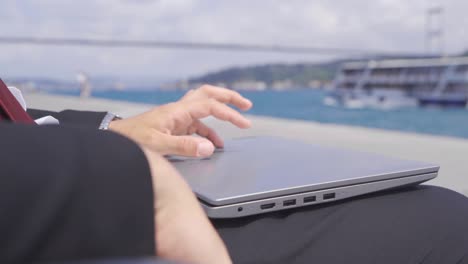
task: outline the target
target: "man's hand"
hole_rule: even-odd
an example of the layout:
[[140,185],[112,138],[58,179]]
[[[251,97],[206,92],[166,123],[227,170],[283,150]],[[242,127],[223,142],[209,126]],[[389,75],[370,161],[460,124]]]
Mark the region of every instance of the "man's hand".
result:
[[[134,140],[140,144],[158,152],[164,155],[169,154],[198,157],[203,157],[210,156],[214,151],[214,147],[223,147],[223,142],[216,132],[201,122],[200,119],[210,116],[213,116],[221,120],[228,121],[240,128],[249,128],[251,123],[238,112],[227,105],[227,103],[245,111],[252,107],[252,103],[237,92],[223,88],[205,85],[198,89],[189,91],[186,95],[177,102],[164,105],[157,107],[152,110],[134,117],[126,119],[111,122],[109,129],[122,134]],[[197,134],[202,137],[195,137],[190,135]]]
[[221,239],[209,221],[188,185],[172,166],[162,157],[151,150],[143,148],[150,165],[153,181],[153,188],[155,195],[155,222],[157,253],[159,257],[184,263],[197,263],[216,264],[231,263],[228,253]]

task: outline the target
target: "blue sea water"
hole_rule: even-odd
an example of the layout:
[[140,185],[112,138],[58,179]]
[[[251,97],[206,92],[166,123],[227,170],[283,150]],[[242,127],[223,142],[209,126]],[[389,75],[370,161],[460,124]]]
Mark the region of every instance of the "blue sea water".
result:
[[[351,109],[329,106],[323,104],[325,93],[319,90],[295,90],[293,91],[282,91],[242,92],[243,95],[253,101],[254,107],[248,112],[249,114],[311,121],[367,127],[403,131],[468,138],[468,109],[443,109],[409,108],[390,110],[366,109]],[[154,104],[160,104],[175,101],[185,93],[180,91],[97,91],[92,95],[96,97]]]

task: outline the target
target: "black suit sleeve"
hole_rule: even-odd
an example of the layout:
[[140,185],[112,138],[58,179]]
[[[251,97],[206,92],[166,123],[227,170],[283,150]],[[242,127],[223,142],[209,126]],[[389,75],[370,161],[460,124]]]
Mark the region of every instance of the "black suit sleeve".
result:
[[40,118],[45,116],[50,115],[59,120],[60,125],[72,125],[87,126],[91,127],[98,128],[103,119],[107,112],[78,111],[74,110],[66,110],[59,112],[47,111],[43,110],[31,109],[26,110],[30,116],[34,119]]
[[134,143],[126,138],[114,133],[87,128],[75,128],[51,126],[29,126],[0,123],[0,263],[25,263],[35,261],[63,261],[85,259],[155,256],[155,238],[152,182],[148,163],[141,149]]

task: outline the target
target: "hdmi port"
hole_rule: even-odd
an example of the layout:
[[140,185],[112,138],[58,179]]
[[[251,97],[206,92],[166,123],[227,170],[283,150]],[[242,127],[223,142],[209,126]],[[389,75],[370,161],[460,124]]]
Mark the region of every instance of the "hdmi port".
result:
[[274,207],[275,205],[275,203],[270,203],[266,204],[263,204],[260,206],[262,210],[270,209]]

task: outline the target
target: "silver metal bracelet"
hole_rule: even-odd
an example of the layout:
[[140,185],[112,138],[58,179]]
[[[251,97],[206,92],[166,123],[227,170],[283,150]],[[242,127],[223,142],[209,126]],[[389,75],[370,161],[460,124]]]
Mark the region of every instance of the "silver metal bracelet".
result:
[[109,128],[110,123],[115,120],[119,120],[122,119],[121,117],[112,113],[108,112],[104,117],[99,127],[100,130],[108,130]]

